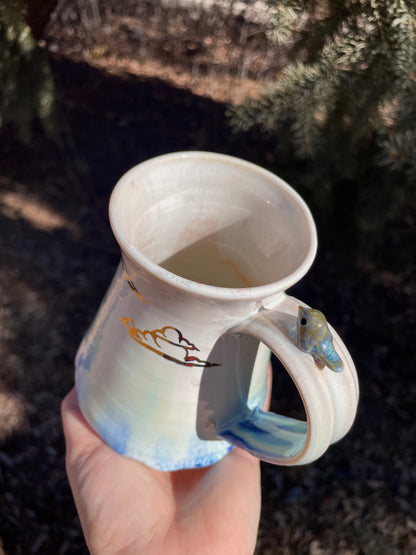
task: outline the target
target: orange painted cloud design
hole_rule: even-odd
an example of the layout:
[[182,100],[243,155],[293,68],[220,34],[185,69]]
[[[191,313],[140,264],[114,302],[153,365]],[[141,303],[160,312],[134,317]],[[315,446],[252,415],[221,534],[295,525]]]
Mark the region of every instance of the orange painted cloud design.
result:
[[166,326],[160,329],[152,330],[141,330],[135,327],[134,321],[130,318],[121,317],[121,320],[128,330],[131,338],[142,346],[160,356],[168,360],[184,366],[193,367],[208,367],[219,366],[220,364],[202,360],[192,353],[199,350],[196,346],[184,337],[180,330],[171,326]]

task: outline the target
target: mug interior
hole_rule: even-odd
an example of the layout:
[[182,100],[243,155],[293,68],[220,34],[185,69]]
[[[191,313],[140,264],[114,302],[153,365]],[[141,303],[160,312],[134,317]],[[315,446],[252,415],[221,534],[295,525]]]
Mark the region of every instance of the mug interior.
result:
[[236,158],[212,153],[190,152],[161,156],[136,166],[121,178],[114,190],[110,204],[110,218],[113,230],[122,248],[128,252],[135,251],[153,263],[162,266],[180,276],[205,284],[236,288],[259,286],[292,278],[293,283],[306,272],[312,262],[316,248],[316,231],[309,209],[299,195],[280,178],[259,167]]

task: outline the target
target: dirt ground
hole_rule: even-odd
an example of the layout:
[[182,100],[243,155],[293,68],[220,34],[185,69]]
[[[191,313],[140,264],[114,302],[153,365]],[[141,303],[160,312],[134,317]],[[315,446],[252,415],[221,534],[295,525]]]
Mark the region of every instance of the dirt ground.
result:
[[[234,134],[226,117],[227,103],[259,92],[260,85],[279,71],[283,54],[273,51],[261,29],[249,24],[242,39],[240,23],[204,36],[182,15],[182,28],[173,14],[161,19],[165,9],[142,1],[143,11],[107,12],[98,29],[92,25],[93,16],[64,10],[48,29],[44,47],[48,49],[58,93],[60,132],[59,143],[46,139],[38,127],[28,145],[20,143],[11,127],[0,136],[0,347],[0,554],[87,554],[64,468],[64,446],[59,413],[60,401],[73,383],[73,358],[78,345],[99,304],[119,260],[119,250],[108,225],[107,206],[112,187],[121,174],[136,163],[161,153],[189,149],[209,150],[236,155],[285,175],[287,159],[279,172],[279,148],[257,133]],[[416,554],[416,435],[415,324],[416,290],[414,249],[416,232],[414,204],[409,203],[378,235],[374,257],[344,254],[343,235],[324,233],[325,224],[316,213],[321,246],[313,268],[291,293],[325,312],[350,349],[360,376],[361,396],[358,418],[350,434],[314,464],[297,468],[283,468],[262,464],[263,503],[256,555]],[[272,408],[284,413],[298,402],[296,392],[276,360]]]

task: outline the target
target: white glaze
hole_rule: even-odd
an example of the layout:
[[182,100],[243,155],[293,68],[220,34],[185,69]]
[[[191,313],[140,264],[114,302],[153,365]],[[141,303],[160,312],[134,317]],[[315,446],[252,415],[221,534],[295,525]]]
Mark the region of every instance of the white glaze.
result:
[[[278,177],[248,162],[212,153],[187,152],[161,156],[139,165],[127,172],[116,185],[110,201],[110,221],[123,253],[123,260],[91,327],[77,352],[76,377],[81,410],[92,426],[117,451],[163,471],[208,465],[220,459],[236,444],[265,460],[279,464],[302,464],[315,459],[348,431],[354,418],[358,400],[357,376],[350,356],[338,336],[334,334],[336,345],[343,357],[345,368],[341,374],[317,369],[311,357],[297,349],[289,333],[299,301],[286,296],[284,291],[306,273],[313,261],[317,245],[315,226],[308,208],[296,192]],[[230,243],[221,247],[223,256],[232,256],[261,285],[239,289],[217,287],[191,281],[165,270],[158,264],[193,242],[226,230]],[[308,419],[307,425],[261,411],[267,395],[267,371],[270,351],[249,335],[262,340],[281,359],[300,391]]]

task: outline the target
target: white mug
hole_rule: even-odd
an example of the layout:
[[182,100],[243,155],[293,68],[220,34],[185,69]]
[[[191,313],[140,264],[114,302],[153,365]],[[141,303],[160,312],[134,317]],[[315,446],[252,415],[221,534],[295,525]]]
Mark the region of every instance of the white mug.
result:
[[[76,381],[80,407],[87,421],[115,451],[160,470],[170,471],[211,465],[223,457],[236,445],[265,461],[283,465],[307,464],[321,456],[331,444],[345,435],[353,423],[358,403],[358,382],[353,362],[343,342],[331,327],[332,346],[341,365],[336,372],[315,359],[313,349],[306,353],[296,331],[299,309],[305,303],[286,295],[285,290],[300,280],[311,266],[317,250],[316,228],[307,205],[289,185],[272,173],[240,159],[208,152],[182,152],[157,157],[135,166],[118,181],[111,197],[109,211],[112,228],[122,252],[122,261],[92,325],[82,341],[76,357]],[[305,408],[306,422],[262,410],[267,397],[270,348],[280,360],[297,386]]]

